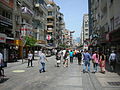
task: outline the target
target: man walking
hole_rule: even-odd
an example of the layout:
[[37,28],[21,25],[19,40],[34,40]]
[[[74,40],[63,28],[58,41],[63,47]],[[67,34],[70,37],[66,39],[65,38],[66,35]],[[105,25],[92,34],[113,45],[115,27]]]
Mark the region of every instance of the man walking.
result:
[[84,67],[83,68],[83,73],[87,72],[86,71],[87,66],[88,68],[88,72],[90,72],[90,64],[91,56],[88,52],[88,50],[85,50],[83,56]]
[[45,72],[45,59],[47,61],[45,54],[44,55],[43,50],[40,55],[40,59],[39,62],[42,66],[42,68],[40,68],[39,72],[42,73],[40,72]]
[[0,53],[0,76],[4,76],[4,72],[3,65],[4,64],[3,60],[3,56],[1,52]]
[[33,57],[33,53],[32,55],[31,51],[29,51],[28,56],[28,68],[30,63],[31,63],[31,67],[33,67],[32,61]]
[[113,50],[109,57],[109,63],[111,67],[112,71],[115,71],[116,61],[117,58],[115,53],[114,52]]
[[70,58],[70,63],[73,63],[73,56],[74,52],[72,50],[69,52]]
[[77,54],[78,60],[78,65],[82,65],[81,64],[82,55],[80,51],[79,50]]

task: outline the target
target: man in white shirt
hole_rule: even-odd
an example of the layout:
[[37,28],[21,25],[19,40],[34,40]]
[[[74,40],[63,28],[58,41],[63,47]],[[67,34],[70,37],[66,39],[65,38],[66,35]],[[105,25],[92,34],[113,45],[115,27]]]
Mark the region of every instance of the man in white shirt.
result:
[[45,59],[47,61],[45,54],[44,55],[43,50],[40,55],[39,63],[42,65],[42,69],[41,67],[39,71],[41,74],[41,72],[45,72]]
[[4,76],[4,72],[3,65],[4,64],[3,61],[3,56],[1,52],[0,55],[0,76]]
[[117,58],[115,53],[114,52],[113,50],[109,57],[109,63],[111,67],[112,71],[115,71],[116,61]]
[[31,63],[31,67],[34,67],[32,65],[33,53],[32,55],[31,51],[29,51],[28,56],[28,68],[30,63]]

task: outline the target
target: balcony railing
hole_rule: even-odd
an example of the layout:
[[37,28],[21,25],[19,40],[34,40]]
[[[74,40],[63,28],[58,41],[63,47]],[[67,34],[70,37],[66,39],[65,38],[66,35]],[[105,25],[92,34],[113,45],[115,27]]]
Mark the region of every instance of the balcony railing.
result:
[[12,26],[12,20],[1,15],[0,16],[0,22],[4,24]]
[[40,10],[47,14],[47,9],[45,5],[41,4],[38,2],[36,2],[35,5],[36,8],[40,8],[38,9]]

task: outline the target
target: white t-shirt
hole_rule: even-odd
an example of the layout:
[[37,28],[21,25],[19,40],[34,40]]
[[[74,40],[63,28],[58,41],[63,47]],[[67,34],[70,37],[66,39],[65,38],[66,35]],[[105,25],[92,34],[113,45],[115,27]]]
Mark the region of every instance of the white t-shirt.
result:
[[2,62],[3,56],[0,52],[0,64]]
[[61,51],[63,52],[63,57],[65,55],[66,51],[66,50]]
[[31,60],[32,60],[33,54],[29,53],[31,54],[28,54],[28,59]]
[[40,58],[40,62],[45,62],[46,57],[44,53],[41,53]]

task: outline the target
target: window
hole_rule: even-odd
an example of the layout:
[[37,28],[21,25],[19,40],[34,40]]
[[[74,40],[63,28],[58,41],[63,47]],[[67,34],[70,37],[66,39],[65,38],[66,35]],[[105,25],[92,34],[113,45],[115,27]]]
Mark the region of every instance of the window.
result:
[[89,29],[85,29],[85,32],[89,31],[87,30]]
[[52,11],[48,12],[48,16],[52,16],[52,12],[50,12]]
[[86,21],[85,23],[85,27],[88,27],[88,23]]

